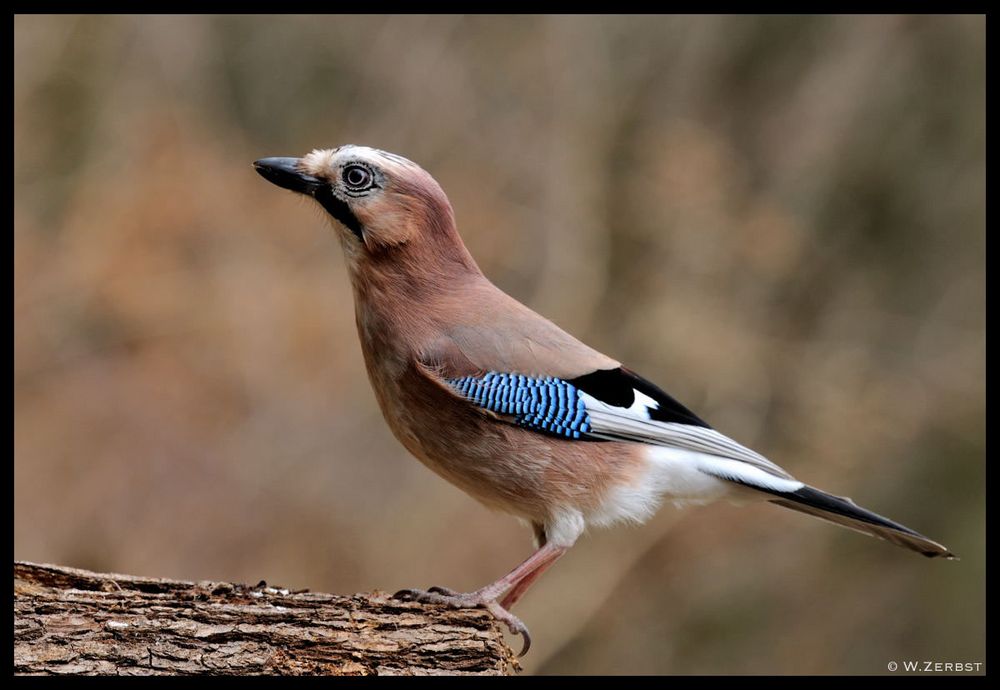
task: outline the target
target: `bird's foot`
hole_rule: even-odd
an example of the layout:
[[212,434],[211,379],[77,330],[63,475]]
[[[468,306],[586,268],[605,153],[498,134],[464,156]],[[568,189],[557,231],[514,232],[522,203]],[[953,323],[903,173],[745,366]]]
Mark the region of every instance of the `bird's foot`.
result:
[[511,633],[523,636],[523,646],[518,656],[524,656],[530,648],[531,640],[528,629],[521,620],[502,607],[497,600],[498,593],[492,592],[487,588],[475,592],[461,593],[447,588],[434,586],[427,590],[411,589],[405,589],[395,593],[392,598],[407,601],[414,601],[423,603],[440,604],[459,609],[472,608],[485,608],[499,621],[506,624]]

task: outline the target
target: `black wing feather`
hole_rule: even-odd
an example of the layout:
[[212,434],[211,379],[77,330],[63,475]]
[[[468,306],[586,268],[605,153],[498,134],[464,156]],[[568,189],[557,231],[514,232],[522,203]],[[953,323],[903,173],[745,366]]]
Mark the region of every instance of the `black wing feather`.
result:
[[629,408],[635,401],[635,389],[657,401],[660,406],[656,409],[649,410],[650,419],[654,421],[685,424],[707,428],[712,427],[679,402],[656,385],[623,366],[616,369],[596,371],[567,381],[579,389],[610,406]]

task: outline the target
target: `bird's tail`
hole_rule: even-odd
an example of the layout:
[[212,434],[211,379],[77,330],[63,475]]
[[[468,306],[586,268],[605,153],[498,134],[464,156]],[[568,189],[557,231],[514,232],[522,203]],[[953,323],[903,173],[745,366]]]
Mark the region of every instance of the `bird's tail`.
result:
[[927,557],[943,557],[949,559],[957,558],[946,547],[904,526],[858,506],[849,498],[835,496],[807,486],[793,492],[781,493],[774,492],[775,498],[770,499],[773,503],[817,517],[885,540],[908,549],[916,551]]

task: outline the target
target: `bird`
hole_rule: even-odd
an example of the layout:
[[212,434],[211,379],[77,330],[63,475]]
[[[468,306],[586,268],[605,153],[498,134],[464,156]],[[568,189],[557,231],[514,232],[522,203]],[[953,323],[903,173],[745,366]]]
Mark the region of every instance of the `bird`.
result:
[[394,598],[462,608],[484,608],[523,640],[521,656],[531,647],[527,626],[510,611],[540,575],[570,549],[587,528],[648,521],[664,501],[703,503],[725,498],[738,502],[766,501],[874,536],[929,557],[955,558],[946,547],[903,525],[799,481],[772,461],[720,432],[651,381],[587,345],[495,286],[482,272],[458,234],[454,211],[441,185],[419,165],[399,155],[366,146],[348,145],[314,150],[301,157],[269,157],[254,161],[254,169],[270,183],[314,199],[325,211],[342,245],[353,293],[357,327],[368,377],[386,422],[400,443],[427,467],[486,506],[510,514],[531,526],[536,550],[505,576],[473,592],[462,593],[443,587],[401,590]]

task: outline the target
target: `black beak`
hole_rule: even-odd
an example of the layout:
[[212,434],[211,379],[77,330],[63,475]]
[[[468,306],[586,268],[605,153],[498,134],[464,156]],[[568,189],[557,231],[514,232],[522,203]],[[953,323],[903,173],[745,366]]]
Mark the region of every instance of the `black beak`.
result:
[[287,157],[273,157],[256,160],[253,164],[257,172],[268,181],[280,187],[311,196],[334,218],[342,223],[363,241],[364,237],[363,227],[346,202],[334,195],[330,185],[320,179],[299,171],[300,159]]
[[323,184],[322,180],[299,171],[298,166],[300,159],[288,157],[272,157],[258,160],[253,163],[255,169],[264,178],[277,186],[308,195],[313,195]]

